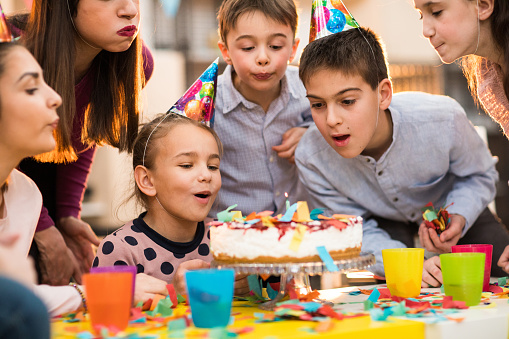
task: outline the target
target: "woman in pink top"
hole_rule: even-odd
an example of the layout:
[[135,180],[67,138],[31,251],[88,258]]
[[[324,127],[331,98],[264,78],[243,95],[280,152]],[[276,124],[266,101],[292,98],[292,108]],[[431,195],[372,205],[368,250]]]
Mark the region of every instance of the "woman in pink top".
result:
[[414,0],[415,7],[420,12],[423,23],[423,35],[428,39],[444,63],[451,63],[461,57],[461,64],[474,98],[480,102],[484,109],[502,128],[505,135],[509,138],[509,2],[505,0],[440,0],[436,1],[420,0]]
[[35,239],[39,252],[42,281],[55,285],[68,283],[71,275],[80,283],[82,273],[87,272],[91,265],[94,255],[91,245],[99,242],[89,225],[80,219],[81,203],[97,145],[108,144],[118,148],[122,151],[130,151],[137,133],[140,108],[140,91],[152,73],[153,63],[150,52],[143,46],[139,35],[140,13],[138,0],[38,0],[33,2],[33,7],[29,17],[25,14],[11,19],[23,42],[41,65],[46,81],[63,97],[63,104],[58,110],[61,122],[55,132],[57,146],[55,150],[22,162],[19,168],[35,181],[42,193],[44,206],[41,213]]

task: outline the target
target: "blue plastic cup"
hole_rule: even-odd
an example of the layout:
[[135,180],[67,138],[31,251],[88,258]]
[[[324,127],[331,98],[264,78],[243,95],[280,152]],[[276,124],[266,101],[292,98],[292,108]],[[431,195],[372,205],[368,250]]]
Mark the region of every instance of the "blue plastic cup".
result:
[[203,328],[226,327],[229,322],[233,297],[234,285],[234,269],[208,269],[206,270],[192,270],[185,273],[188,297],[192,315],[193,322],[196,327]]

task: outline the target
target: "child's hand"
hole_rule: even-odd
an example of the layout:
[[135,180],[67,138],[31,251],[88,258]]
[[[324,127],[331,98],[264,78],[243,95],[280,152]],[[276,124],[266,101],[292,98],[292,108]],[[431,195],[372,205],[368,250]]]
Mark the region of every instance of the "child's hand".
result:
[[444,282],[442,277],[440,260],[439,256],[435,256],[425,261],[424,260],[423,270],[423,274],[422,278],[421,287],[425,288],[430,287],[438,287]]
[[248,274],[236,274],[235,279],[235,286],[234,295],[237,296],[248,296],[250,291],[247,276],[248,278]]
[[200,259],[194,259],[181,263],[176,271],[172,282],[177,294],[186,295],[187,293],[185,278],[185,272],[189,270],[205,269],[210,268],[210,264]]
[[141,301],[144,302],[149,299],[154,298],[155,294],[168,295],[168,292],[166,287],[167,283],[164,281],[151,276],[149,276],[143,273],[136,274],[134,301],[134,305]]
[[280,145],[271,147],[273,150],[278,153],[278,157],[285,158],[291,163],[295,163],[295,159],[294,155],[296,147],[297,147],[298,143],[303,135],[307,130],[307,128],[301,127],[295,127],[288,130],[283,134],[282,138],[282,142]]
[[498,261],[497,265],[503,269],[506,273],[509,273],[509,244],[504,250]]
[[422,245],[427,251],[438,253],[447,253],[451,252],[451,247],[457,243],[466,224],[466,220],[463,216],[456,214],[450,214],[450,227],[439,236],[435,230],[427,227],[423,221],[419,228],[419,237]]

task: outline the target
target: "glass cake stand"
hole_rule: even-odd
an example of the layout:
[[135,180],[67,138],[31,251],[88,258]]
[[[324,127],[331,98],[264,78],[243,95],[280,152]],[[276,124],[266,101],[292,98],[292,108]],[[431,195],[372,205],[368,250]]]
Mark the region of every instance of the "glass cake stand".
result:
[[[305,289],[306,293],[311,292],[309,279],[309,275],[320,275],[329,271],[323,262],[285,263],[224,263],[216,261],[212,261],[211,266],[217,268],[231,268],[235,270],[235,273],[242,274],[259,274],[280,275],[280,288],[276,297],[264,303],[260,304],[259,308],[266,310],[273,310],[277,303],[283,299],[286,294],[286,287],[293,278],[296,288],[301,289]],[[361,252],[359,256],[353,258],[334,261],[334,263],[338,268],[338,272],[341,273],[356,269],[365,269],[375,263],[375,256],[371,253]],[[331,304],[333,303],[318,299],[314,300],[326,304]]]

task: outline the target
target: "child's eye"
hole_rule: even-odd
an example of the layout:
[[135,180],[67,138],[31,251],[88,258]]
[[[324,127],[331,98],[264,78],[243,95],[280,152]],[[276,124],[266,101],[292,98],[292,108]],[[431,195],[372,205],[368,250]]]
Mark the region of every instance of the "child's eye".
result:
[[325,105],[322,103],[311,103],[311,108],[314,109],[319,109],[324,107]]
[[212,171],[216,171],[219,170],[219,166],[214,165],[210,165],[209,164],[208,169]]
[[255,48],[253,47],[245,47],[241,49],[243,50],[241,51],[250,51]]
[[279,50],[283,48],[283,46],[273,45],[271,45],[270,48],[274,50]]
[[179,167],[187,169],[191,168],[194,166],[191,164],[180,164]]
[[442,12],[442,10],[437,11],[433,12],[432,11],[432,15],[436,17],[440,16],[440,15]]
[[347,105],[352,105],[357,101],[354,99],[346,99],[342,101],[342,104]]
[[37,92],[38,88],[29,88],[31,89],[26,89],[25,92],[30,95],[33,95],[35,92],[36,90]]

